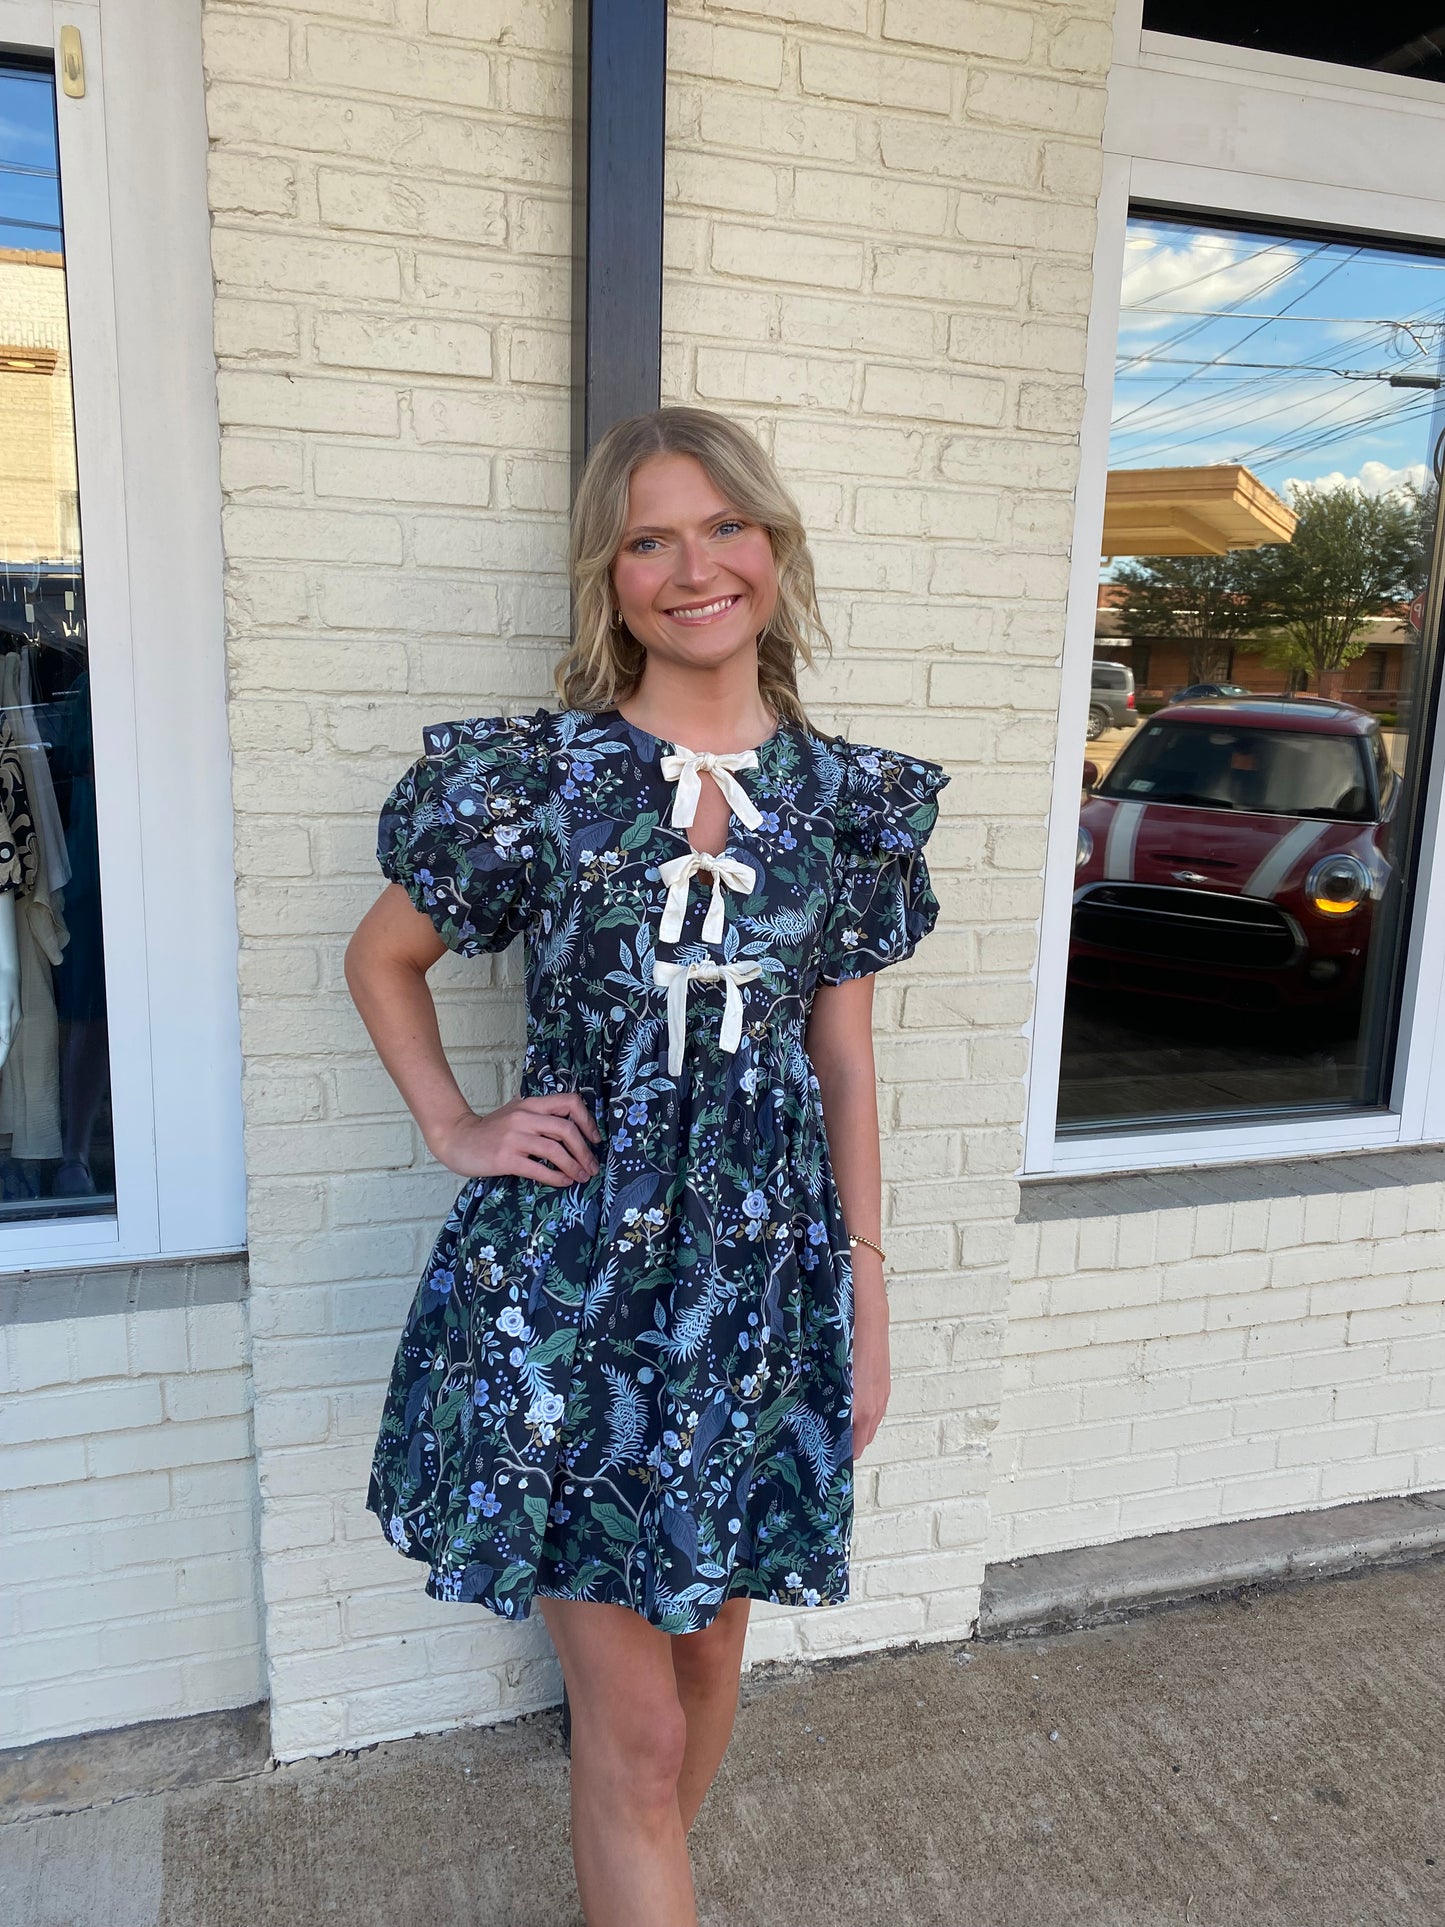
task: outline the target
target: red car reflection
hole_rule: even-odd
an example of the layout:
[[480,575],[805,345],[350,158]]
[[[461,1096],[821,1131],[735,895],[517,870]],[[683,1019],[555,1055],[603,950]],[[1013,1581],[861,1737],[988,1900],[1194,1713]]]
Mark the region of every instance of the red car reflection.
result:
[[1186,701],[1161,710],[1138,732],[1085,801],[1080,820],[1069,975],[1080,986],[1185,999],[1252,1011],[1337,1008],[1359,1002],[1376,906],[1390,881],[1389,835],[1399,789],[1376,718],[1349,706],[1315,698]]

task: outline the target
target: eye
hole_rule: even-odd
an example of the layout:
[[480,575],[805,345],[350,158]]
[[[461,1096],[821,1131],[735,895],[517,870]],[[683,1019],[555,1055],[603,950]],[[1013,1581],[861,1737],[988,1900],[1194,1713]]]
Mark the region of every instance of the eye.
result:
[[629,552],[637,554],[648,553],[652,551],[648,545],[656,546],[656,538],[648,536],[642,536],[634,540],[629,546]]
[[740,519],[729,519],[716,526],[715,533],[722,535],[728,532],[739,532],[746,526]]

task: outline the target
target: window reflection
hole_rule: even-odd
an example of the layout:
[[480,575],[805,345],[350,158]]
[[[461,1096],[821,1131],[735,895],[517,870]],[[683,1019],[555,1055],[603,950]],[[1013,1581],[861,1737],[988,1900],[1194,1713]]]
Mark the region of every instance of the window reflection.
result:
[[1375,1104],[1384,1101],[1433,651],[1422,642],[1439,498],[1441,350],[1445,332],[1445,262],[1417,252],[1148,217],[1131,220],[1126,258],[1092,692],[1085,744],[1059,1114],[1063,1132]]
[[114,1173],[92,730],[53,75],[40,67],[0,60],[0,898],[0,1001],[9,969],[18,980],[19,1021],[0,1067],[0,1219],[86,1214],[114,1208]]

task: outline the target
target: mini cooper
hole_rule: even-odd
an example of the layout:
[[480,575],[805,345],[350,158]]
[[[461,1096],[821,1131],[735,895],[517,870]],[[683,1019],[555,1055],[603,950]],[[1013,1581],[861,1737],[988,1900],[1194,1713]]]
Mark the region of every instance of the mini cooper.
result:
[[1375,717],[1347,705],[1313,698],[1184,701],[1155,712],[1100,780],[1093,764],[1085,764],[1069,967],[1070,982],[1091,988],[1180,999],[1254,1012],[1348,1011],[1359,1004],[1376,906],[1391,881],[1390,834],[1400,786]]

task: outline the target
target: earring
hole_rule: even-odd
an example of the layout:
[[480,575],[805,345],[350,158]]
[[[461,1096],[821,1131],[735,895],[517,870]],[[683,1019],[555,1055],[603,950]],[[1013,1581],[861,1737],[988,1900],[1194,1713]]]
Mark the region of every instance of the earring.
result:
[[620,607],[614,606],[611,619],[611,627],[614,631],[622,629],[622,620]]

